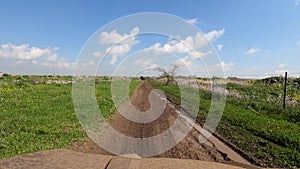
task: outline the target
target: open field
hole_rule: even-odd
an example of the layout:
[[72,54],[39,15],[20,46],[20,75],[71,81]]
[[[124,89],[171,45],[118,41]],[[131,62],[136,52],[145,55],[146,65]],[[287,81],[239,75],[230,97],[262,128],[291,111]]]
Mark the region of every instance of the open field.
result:
[[[71,81],[73,77],[47,76],[5,76],[0,79],[0,158],[9,157],[32,152],[57,148],[66,147],[71,143],[75,141],[82,141],[87,137],[82,129],[74,111],[73,102],[71,94],[72,86]],[[108,118],[115,110],[110,96],[110,82],[109,78],[100,78],[96,80],[96,94],[100,109],[104,117]],[[139,83],[139,80],[133,80],[130,87],[131,92]]]
[[[242,83],[228,83],[227,88],[228,92],[235,93],[227,96],[226,107],[221,121],[217,129],[218,133],[233,144],[238,151],[249,161],[258,166],[279,167],[300,167],[300,143],[299,102],[298,98],[300,93],[296,81],[289,83],[288,90],[288,103],[286,111],[282,109],[282,98],[281,100],[282,86],[280,83],[271,83],[267,80],[262,80]],[[78,121],[75,113],[71,94],[72,86],[71,81],[73,77],[47,76],[5,76],[0,79],[0,114],[1,118],[0,125],[0,158],[4,158],[32,152],[57,148],[66,147],[75,142],[79,143],[86,141],[86,135],[82,129]],[[109,77],[100,77],[96,79],[96,87],[95,91],[100,110],[105,118],[110,118],[116,110],[112,101],[110,88],[111,82]],[[210,106],[210,100],[211,96],[209,90],[200,89],[200,108],[198,122],[203,123]],[[170,99],[179,103],[180,93],[176,85],[170,85],[166,86],[163,82],[151,81],[152,85],[163,90]],[[131,84],[130,89],[130,95],[139,83],[140,85],[140,80],[134,79]],[[132,130],[134,136],[139,137],[142,133],[135,133]],[[176,147],[169,154],[176,155]],[[169,157],[168,152],[161,157]],[[155,131],[149,130],[148,135]],[[184,150],[188,148],[181,145]],[[182,156],[178,154],[178,159]]]
[[[288,84],[288,98],[290,98],[286,110],[283,110],[282,105],[281,92],[282,94],[282,85],[279,83],[270,84],[264,80],[259,80],[257,81],[252,81],[242,84],[232,83],[228,83],[227,88],[229,93],[233,91],[239,95],[235,96],[227,96],[226,104],[222,119],[217,129],[217,132],[234,144],[241,150],[246,158],[254,163],[255,165],[267,167],[299,167],[300,161],[300,108],[298,99],[300,91],[295,80]],[[211,94],[208,90],[200,89],[200,108],[198,121],[203,124],[210,107]],[[167,86],[163,83],[155,81],[151,81],[155,86],[165,91],[168,96],[177,102],[179,102],[180,92],[176,85],[171,85]]]

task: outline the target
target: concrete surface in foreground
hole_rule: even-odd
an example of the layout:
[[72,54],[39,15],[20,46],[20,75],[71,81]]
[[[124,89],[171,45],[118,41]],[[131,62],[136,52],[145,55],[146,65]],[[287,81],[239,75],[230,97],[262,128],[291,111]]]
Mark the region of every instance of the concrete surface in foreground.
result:
[[109,156],[76,152],[70,150],[64,149],[58,149],[54,150],[51,150],[23,155],[0,160],[0,169],[22,169],[20,168],[28,169],[126,169],[136,169],[140,168],[145,169],[171,169],[175,168],[177,169],[181,168],[190,169],[240,169],[240,167],[233,166],[220,163],[194,160],[173,159],[163,158],[145,158],[141,159],[135,158],[129,158],[114,156]]

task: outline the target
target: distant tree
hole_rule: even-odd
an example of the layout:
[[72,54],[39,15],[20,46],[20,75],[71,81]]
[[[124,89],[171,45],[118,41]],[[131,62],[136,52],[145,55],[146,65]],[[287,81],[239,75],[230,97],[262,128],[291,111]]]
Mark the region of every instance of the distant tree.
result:
[[140,75],[140,80],[144,81],[145,79],[145,77],[141,76]]
[[162,77],[166,77],[167,79],[166,85],[168,85],[174,82],[175,81],[174,79],[176,71],[176,70],[178,67],[178,65],[174,64],[173,63],[171,70],[169,71],[164,68],[162,68],[158,67],[157,70],[161,72],[162,72],[161,78]]

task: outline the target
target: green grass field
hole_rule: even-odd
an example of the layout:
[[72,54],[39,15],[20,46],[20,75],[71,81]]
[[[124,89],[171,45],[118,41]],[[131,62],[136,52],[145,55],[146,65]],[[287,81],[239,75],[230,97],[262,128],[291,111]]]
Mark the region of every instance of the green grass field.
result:
[[[71,142],[83,140],[86,136],[78,120],[74,109],[72,97],[72,84],[49,84],[46,82],[61,81],[70,82],[73,77],[33,76],[5,76],[0,79],[0,158],[4,158],[18,155],[26,153],[57,148],[67,147]],[[97,78],[95,85],[95,91],[100,110],[105,118],[109,118],[115,110],[111,98],[110,89],[111,81],[107,78]],[[130,93],[140,82],[135,78],[131,83],[130,88]]]
[[[293,105],[288,105],[285,111],[281,108],[282,104],[281,99],[276,100],[276,95],[280,95],[282,88],[280,85],[276,84],[266,86],[262,82],[257,81],[244,85],[230,83],[226,86],[229,91],[235,91],[245,97],[237,98],[231,96],[227,97],[225,109],[223,113],[222,119],[217,129],[217,132],[240,148],[245,152],[253,157],[258,162],[257,165],[268,167],[286,167],[284,168],[300,167],[300,114],[300,108],[299,104]],[[211,95],[209,91],[200,90],[200,104],[198,117],[200,122],[203,123],[209,110],[211,102]],[[166,94],[178,103],[180,103],[180,89],[175,85],[166,86],[165,84],[154,81],[151,83],[158,88],[162,89]],[[288,96],[299,96],[299,89],[292,88],[294,89],[289,89]],[[289,86],[290,88],[295,86]]]
[[[66,147],[72,142],[82,140],[87,137],[82,129],[78,120],[73,106],[71,77],[49,76],[6,76],[0,78],[0,158],[4,158],[37,151]],[[289,82],[288,91],[288,97],[290,101],[286,110],[282,110],[282,85],[279,83],[270,84],[265,81],[261,80],[247,83],[243,85],[234,83],[228,83],[227,90],[239,93],[240,97],[228,96],[222,119],[218,126],[217,131],[228,140],[232,142],[257,161],[258,165],[272,167],[300,167],[300,113],[299,100],[300,92],[296,81]],[[110,117],[116,109],[111,98],[111,81],[109,77],[100,77],[96,79],[95,88],[95,92],[100,110],[106,119]],[[200,90],[199,122],[204,122],[205,118],[210,107],[211,92]],[[163,90],[167,95],[178,103],[180,102],[180,92],[175,84],[167,86],[165,84],[152,81],[152,84],[158,88]],[[131,83],[129,92],[132,94],[133,90],[141,81],[134,79]],[[56,84],[52,82],[65,82],[65,84]]]

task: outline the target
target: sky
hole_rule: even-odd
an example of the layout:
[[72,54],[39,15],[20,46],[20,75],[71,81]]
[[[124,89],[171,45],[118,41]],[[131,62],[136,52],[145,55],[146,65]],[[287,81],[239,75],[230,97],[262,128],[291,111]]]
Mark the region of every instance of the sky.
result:
[[[145,68],[157,71],[160,68],[171,69],[170,65],[175,63],[184,65],[181,73],[190,69],[196,76],[204,76],[200,70],[204,69],[199,61],[218,56],[220,62],[208,66],[207,71],[212,72],[214,68],[222,68],[226,76],[250,78],[260,78],[269,76],[282,75],[286,72],[291,76],[300,77],[300,0],[278,0],[274,1],[268,0],[217,0],[197,1],[188,0],[184,1],[160,0],[118,0],[101,1],[67,0],[29,0],[25,1],[9,0],[1,0],[0,11],[0,72],[16,74],[54,74],[73,75],[74,69],[95,71],[92,67],[99,68],[98,72],[109,75],[113,72],[118,72],[134,70]],[[203,36],[198,35],[194,32],[185,36],[166,37],[155,35],[140,35],[144,30],[140,24],[143,20],[135,20],[131,27],[111,25],[110,23],[121,17],[144,12],[159,12],[176,16],[186,21],[187,28],[194,26],[201,31]],[[206,48],[191,45],[187,37],[196,41],[204,37],[209,44]],[[86,53],[86,45],[91,43],[92,38],[95,37],[94,45],[90,50],[91,59],[82,59]],[[181,46],[184,43],[200,52],[197,57],[193,56],[192,52]],[[170,28],[161,21],[162,27],[167,28],[171,31],[180,29],[175,27]],[[150,48],[152,53],[146,53]],[[105,54],[110,48],[110,53]],[[99,62],[105,57],[104,62]],[[158,50],[164,54],[158,54]],[[136,63],[137,67],[131,66]],[[118,44],[111,48],[116,42]]]

